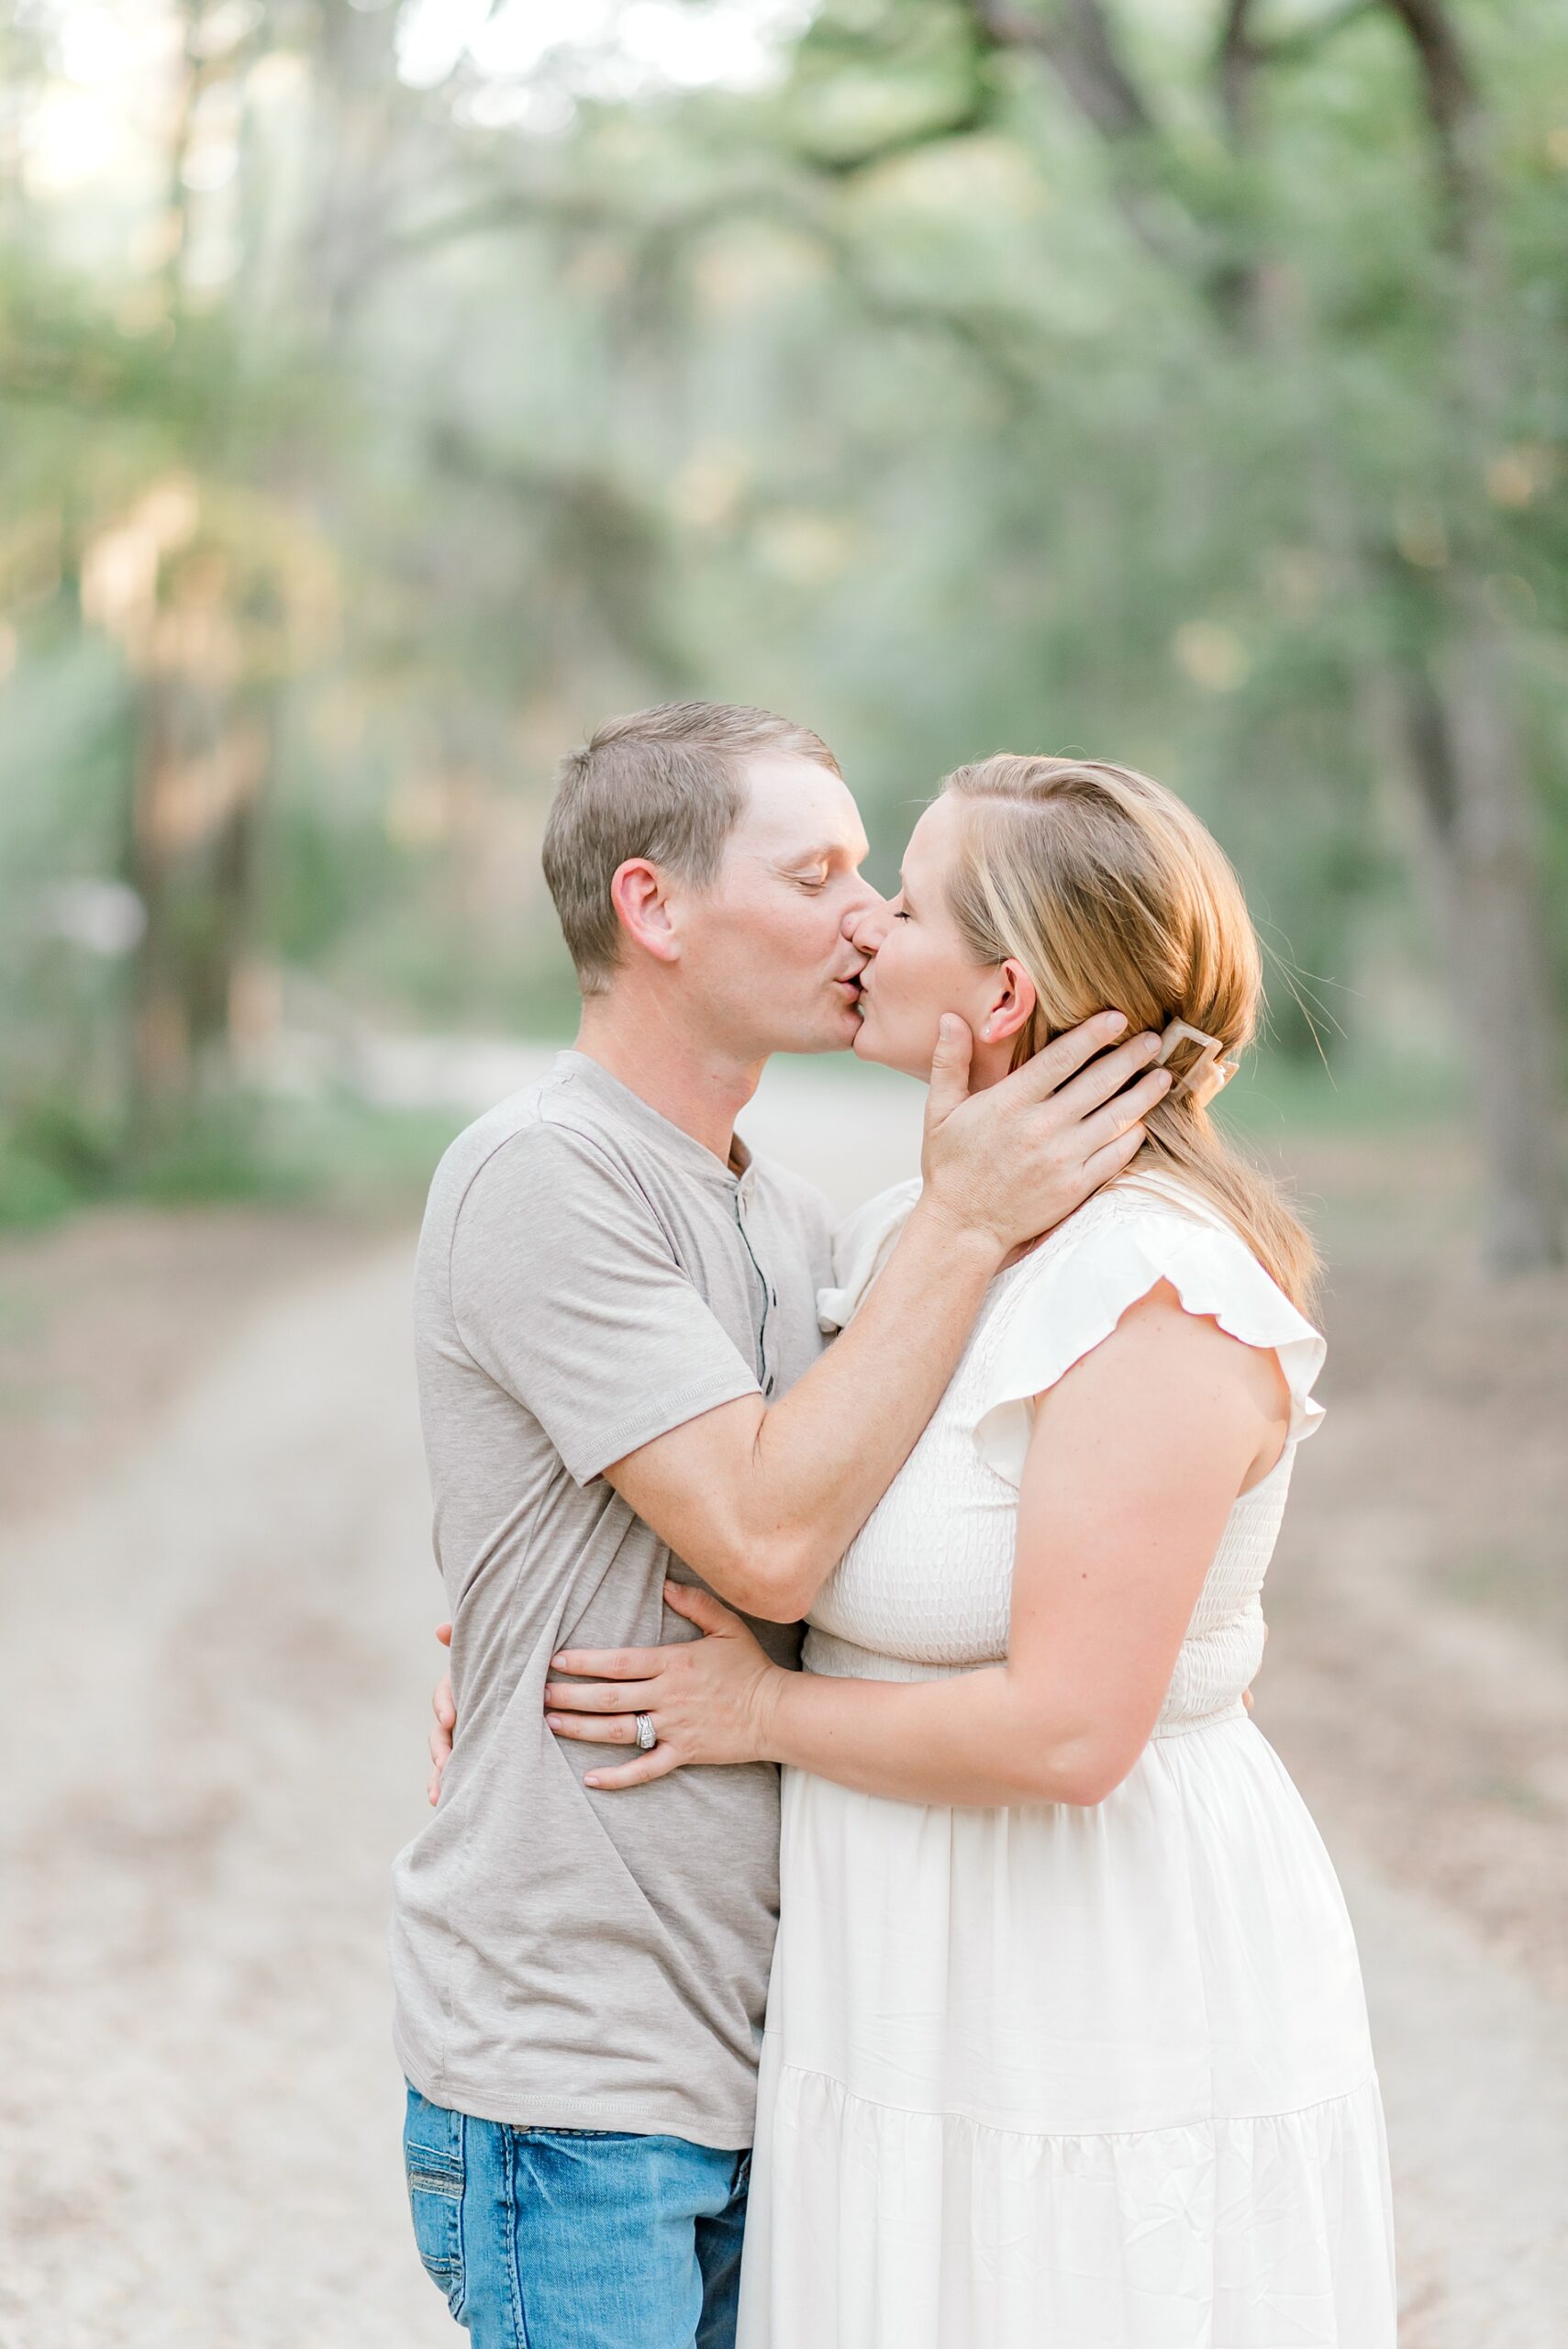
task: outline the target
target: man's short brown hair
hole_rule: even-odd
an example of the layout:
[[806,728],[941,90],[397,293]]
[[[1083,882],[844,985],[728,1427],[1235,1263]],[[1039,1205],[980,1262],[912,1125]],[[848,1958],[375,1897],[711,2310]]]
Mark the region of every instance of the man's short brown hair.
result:
[[614,874],[628,860],[641,858],[668,868],[699,887],[711,880],[743,804],[742,768],[748,756],[765,751],[809,758],[839,775],[838,761],[817,734],[771,712],[742,706],[687,701],[662,705],[606,721],[561,764],[543,842],[543,870],[584,996],[605,992],[620,958],[619,926],[610,894]]

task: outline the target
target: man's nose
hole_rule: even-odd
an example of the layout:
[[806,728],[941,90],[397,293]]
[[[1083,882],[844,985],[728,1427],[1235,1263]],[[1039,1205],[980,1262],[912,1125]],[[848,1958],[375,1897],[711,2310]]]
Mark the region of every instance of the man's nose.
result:
[[862,893],[846,913],[843,927],[844,934],[857,951],[872,956],[879,951],[890,926],[889,904],[867,883]]

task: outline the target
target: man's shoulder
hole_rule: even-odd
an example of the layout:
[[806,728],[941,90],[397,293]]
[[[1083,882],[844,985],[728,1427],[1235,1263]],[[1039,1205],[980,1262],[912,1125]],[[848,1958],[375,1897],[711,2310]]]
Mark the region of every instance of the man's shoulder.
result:
[[550,1074],[486,1110],[460,1133],[447,1148],[431,1179],[426,1225],[455,1223],[465,1208],[485,1201],[535,1203],[562,1188],[576,1190],[597,1172],[612,1177],[623,1173],[623,1152],[611,1121],[594,1116],[593,1106]]

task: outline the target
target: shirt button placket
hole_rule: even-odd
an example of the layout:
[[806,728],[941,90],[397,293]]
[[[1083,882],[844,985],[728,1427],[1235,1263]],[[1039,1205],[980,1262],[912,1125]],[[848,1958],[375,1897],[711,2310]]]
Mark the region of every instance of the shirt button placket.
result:
[[748,1177],[743,1176],[734,1188],[733,1200],[736,1221],[762,1291],[762,1305],[757,1340],[764,1399],[771,1399],[774,1392],[775,1377],[769,1360],[769,1349],[772,1326],[770,1309],[777,1305],[776,1291],[758,1259],[752,1245],[744,1210],[750,1186]]

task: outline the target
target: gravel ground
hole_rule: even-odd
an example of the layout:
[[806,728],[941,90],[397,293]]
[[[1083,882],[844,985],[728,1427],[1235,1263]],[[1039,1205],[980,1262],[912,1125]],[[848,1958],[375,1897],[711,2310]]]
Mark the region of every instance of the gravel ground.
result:
[[[10,1664],[3,1830],[9,1929],[0,1947],[0,2349],[431,2349],[457,2338],[409,2245],[397,2153],[399,2085],[389,2051],[382,1940],[387,1862],[422,1817],[422,1742],[437,1602],[406,1349],[408,1241],[325,1256],[314,1236],[291,1274],[285,1254],[164,1296],[167,1317],[195,1305],[183,1378],[166,1345],[142,1409],[129,1388],[74,1497],[11,1511],[1,1609]],[[1551,2349],[1568,2334],[1568,1991],[1557,1965],[1568,1772],[1568,1667],[1555,1641],[1431,1588],[1418,1511],[1380,1499],[1369,1463],[1393,1439],[1388,1392],[1350,1382],[1304,1462],[1258,1716],[1298,1776],[1340,1865],[1363,1946],[1398,2177],[1406,2349]],[[908,1165],[915,1101],[792,1069],[750,1122],[754,1137],[860,1197]],[[109,1370],[139,1376],[124,1314],[105,1341]]]

